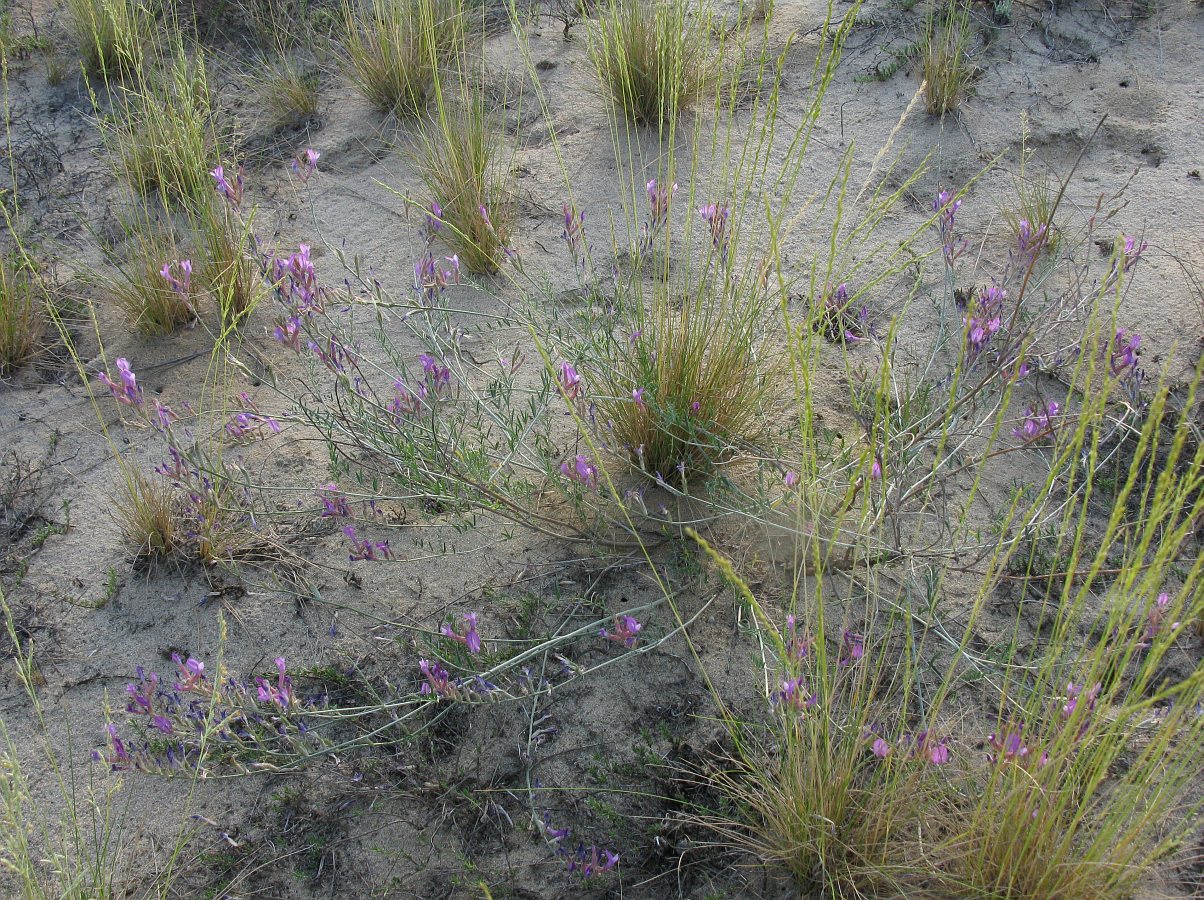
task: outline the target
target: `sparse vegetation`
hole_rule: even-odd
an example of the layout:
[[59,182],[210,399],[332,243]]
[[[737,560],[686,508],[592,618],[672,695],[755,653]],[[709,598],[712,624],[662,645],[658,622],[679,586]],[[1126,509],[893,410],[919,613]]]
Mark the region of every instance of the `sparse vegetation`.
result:
[[[1204,768],[1203,360],[1191,331],[1200,280],[1183,229],[1160,221],[1167,178],[1199,178],[1162,162],[1186,146],[1183,116],[1156,109],[1129,81],[1134,54],[1156,50],[1165,70],[1188,59],[1179,18],[1124,32],[1127,56],[1058,83],[1065,100],[1009,132],[1025,67],[1074,54],[1062,16],[1120,28],[1106,10],[1007,8],[1017,27],[974,32],[992,12],[960,3],[830,6],[821,22],[760,0],[728,5],[665,0],[466,5],[459,0],[225,0],[214,4],[70,0],[64,15],[86,66],[91,118],[33,64],[8,68],[0,270],[0,664],[9,673],[0,728],[0,893],[25,899],[265,895],[296,879],[303,894],[639,895],[996,898],[1195,896]],[[57,33],[38,4],[21,27],[0,27],[6,62]],[[1127,153],[1142,156],[1143,194],[1114,176]],[[914,59],[923,86],[875,83]],[[1078,116],[1098,97],[1112,112],[1088,134]],[[1185,220],[1199,200],[1188,190],[1173,198]],[[1166,321],[1140,320],[1154,297]]]

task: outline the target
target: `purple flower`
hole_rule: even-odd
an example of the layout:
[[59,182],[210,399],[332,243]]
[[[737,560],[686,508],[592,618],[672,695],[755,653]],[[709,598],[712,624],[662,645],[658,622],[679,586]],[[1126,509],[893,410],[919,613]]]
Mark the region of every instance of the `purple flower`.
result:
[[649,201],[651,212],[651,230],[654,232],[664,225],[667,220],[672,199],[678,187],[676,181],[668,188],[658,185],[656,179],[650,179],[646,185],[646,191]]
[[1028,257],[1034,256],[1046,246],[1049,234],[1048,225],[1042,224],[1035,229],[1027,219],[1021,219],[1018,224],[1017,233],[1018,250],[1021,256]]
[[460,262],[457,254],[443,259],[449,264],[447,268],[442,267],[429,249],[415,265],[415,288],[427,306],[436,306],[440,298],[449,285],[460,283]]
[[920,732],[913,738],[908,738],[911,745],[910,754],[912,758],[921,759],[933,765],[939,766],[947,763],[950,759],[949,738],[933,739],[928,729]]
[[634,404],[642,411],[647,411],[646,403],[644,399],[645,391],[644,387],[637,387],[632,392],[632,399]]
[[[1139,649],[1144,649],[1149,647],[1162,629],[1167,610],[1170,603],[1170,598],[1168,592],[1161,592],[1147,614],[1146,625],[1141,639],[1135,646]],[[1177,630],[1181,623],[1177,622],[1171,622],[1171,631]]]
[[346,525],[343,530],[344,534],[350,541],[352,545],[352,550],[349,555],[349,560],[353,562],[370,560],[387,559],[392,556],[388,541],[373,542],[369,539],[360,539],[357,535],[355,527],[351,525]]
[[1127,337],[1124,329],[1117,329],[1111,345],[1110,366],[1113,376],[1122,377],[1127,373],[1138,373],[1139,351],[1141,337],[1137,333]]
[[794,615],[788,615],[786,621],[786,652],[789,659],[797,661],[807,658],[814,642],[810,636],[798,633],[796,626],[796,621]]
[[711,203],[699,209],[699,213],[709,228],[713,250],[720,253],[722,261],[726,264],[728,259],[729,239],[727,228],[730,217],[730,207],[725,203],[719,204]]
[[875,756],[883,760],[892,753],[892,749],[889,743],[885,740],[881,738],[877,738],[872,745],[872,751]]
[[619,863],[619,854],[594,846],[586,848],[581,844],[572,856],[565,854],[569,873],[579,874],[584,878],[612,869]]
[[799,477],[796,472],[789,470],[784,474],[784,483],[788,489],[792,489],[796,487],[799,481]]
[[[172,290],[186,300],[190,289],[193,267],[190,259],[186,259],[173,262],[165,263],[160,272],[161,276],[167,281]],[[178,268],[180,273],[178,278],[174,271]]]
[[419,355],[419,361],[425,374],[426,380],[433,392],[437,394],[446,389],[450,386],[451,375],[449,367],[440,365],[438,361],[430,354],[424,353]]
[[258,697],[260,701],[274,703],[282,709],[286,709],[294,703],[296,699],[292,689],[292,682],[286,671],[286,665],[284,657],[277,657],[275,663],[278,673],[277,681],[274,686],[261,677],[256,678],[256,684],[258,688]]
[[598,470],[587,455],[578,454],[573,461],[572,467],[568,462],[561,463],[560,470],[562,475],[574,481],[591,490],[596,490],[598,486]]
[[203,663],[191,657],[185,661],[177,654],[172,654],[172,661],[177,667],[179,679],[173,683],[173,688],[178,691],[196,693],[207,693]]
[[[1030,749],[1024,742],[1023,735],[1023,725],[1016,727],[1009,726],[1004,732],[989,734],[987,742],[994,752],[988,754],[988,759],[993,763],[1011,762],[1019,764],[1024,764],[1030,761],[1031,754]],[[1037,762],[1038,767],[1046,765],[1049,759],[1048,753],[1042,753]]]
[[567,245],[574,260],[574,266],[584,270],[586,262],[585,223],[585,211],[577,212],[574,207],[567,203],[563,203],[564,227],[561,236]]
[[419,661],[419,668],[426,681],[420,688],[420,693],[424,695],[432,695],[443,698],[455,697],[457,693],[456,687],[451,681],[449,674],[436,662],[423,659]]
[[122,357],[115,360],[119,375],[119,381],[115,382],[106,372],[97,373],[97,379],[108,388],[113,397],[120,403],[133,407],[141,407],[143,403],[143,395],[142,388],[137,385],[136,377],[131,368],[126,358]]
[[883,470],[880,456],[876,453],[871,465],[870,476],[871,480],[881,480],[883,472]]
[[942,253],[947,266],[952,266],[954,262],[969,246],[968,240],[959,238],[956,229],[956,214],[962,204],[961,199],[955,199],[951,193],[945,190],[941,190],[934,201],[933,206],[934,212],[938,213],[938,226],[942,242]]
[[638,639],[638,634],[642,629],[643,625],[630,615],[621,614],[614,617],[614,630],[609,632],[604,628],[600,629],[599,635],[607,640],[618,643],[629,649],[634,647]]
[[864,654],[864,638],[859,634],[843,629],[841,638],[842,644],[841,653],[837,663],[841,666],[849,666],[861,659]]
[[309,178],[317,172],[317,162],[321,155],[318,151],[306,147],[290,163],[290,171],[300,179],[303,184],[308,182]]
[[567,399],[576,399],[582,395],[581,377],[573,365],[566,361],[562,361],[558,366],[557,381],[560,390]]
[[322,518],[355,518],[346,498],[335,483],[327,483],[319,487],[316,492],[323,505]]
[[219,165],[210,173],[215,182],[215,189],[229,202],[236,207],[240,206],[243,198],[244,188],[244,172],[241,166],[238,171],[233,184],[226,178],[223,165]]
[[1149,244],[1143,240],[1138,244],[1132,236],[1123,236],[1124,240],[1121,246],[1120,267],[1121,271],[1125,273],[1130,271],[1147,248]]
[[801,676],[782,680],[780,690],[772,693],[770,699],[773,705],[781,707],[789,707],[797,711],[803,711],[815,708],[818,703],[818,696],[808,691]]
[[477,631],[477,615],[474,611],[463,615],[462,619],[465,626],[465,632],[461,636],[450,624],[446,623],[441,627],[441,633],[446,637],[452,640],[465,645],[471,654],[478,654],[482,648],[481,640]]
[[286,258],[272,257],[269,261],[269,278],[280,302],[288,308],[293,317],[308,316],[323,311],[322,292],[311,256],[311,248],[305,244],[300,244],[297,251]]
[[979,355],[1002,326],[1002,304],[1007,294],[1000,286],[993,284],[981,290],[976,304],[968,310],[963,322],[966,333],[966,348],[971,361]]
[[1059,411],[1059,404],[1054,401],[1048,401],[1042,409],[1036,409],[1030,405],[1026,410],[1025,419],[1021,425],[1012,430],[1013,436],[1027,443],[1054,434],[1054,423]]

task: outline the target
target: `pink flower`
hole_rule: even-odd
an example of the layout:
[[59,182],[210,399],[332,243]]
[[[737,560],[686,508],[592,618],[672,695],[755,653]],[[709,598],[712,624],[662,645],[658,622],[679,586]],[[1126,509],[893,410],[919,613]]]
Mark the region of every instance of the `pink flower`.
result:
[[587,455],[578,454],[575,458],[571,467],[568,462],[561,463],[560,470],[563,475],[573,481],[575,481],[590,490],[596,490],[598,486],[598,470]]
[[623,646],[629,649],[634,647],[638,639],[638,635],[643,626],[632,616],[623,614],[615,615],[613,631],[608,631],[604,628],[599,631],[600,636],[610,641],[623,644]]
[[581,377],[572,364],[563,360],[558,367],[557,382],[563,394],[570,399],[576,399],[582,395],[582,381]]

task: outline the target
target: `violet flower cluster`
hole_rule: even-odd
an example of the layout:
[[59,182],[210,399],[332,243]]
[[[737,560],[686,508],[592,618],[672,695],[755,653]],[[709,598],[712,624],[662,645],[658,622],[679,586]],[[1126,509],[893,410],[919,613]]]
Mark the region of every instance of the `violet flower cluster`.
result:
[[441,700],[448,700],[464,702],[479,702],[490,699],[499,691],[498,686],[484,679],[479,673],[467,678],[454,677],[437,662],[426,659],[419,659],[419,670],[423,680],[419,689],[419,694]]
[[321,153],[310,148],[305,148],[289,163],[289,169],[304,185],[317,171],[317,164]]
[[157,673],[137,667],[137,682],[128,683],[126,710],[134,722],[144,723],[144,739],[122,739],[118,725],[110,723],[105,727],[106,747],[93,751],[93,758],[109,765],[114,772],[135,770],[165,774],[182,771],[208,771],[212,766],[225,765],[242,772],[267,766],[262,757],[302,746],[316,739],[303,713],[327,705],[325,694],[303,699],[298,695],[283,658],[275,659],[275,678],[256,677],[248,683],[231,677],[210,681],[202,661],[173,655],[177,676],[166,685]]
[[894,745],[879,735],[877,728],[871,727],[866,734],[866,740],[872,738],[871,751],[878,759],[897,758],[922,761],[934,766],[945,765],[951,759],[950,740],[948,736],[936,739],[927,728],[914,734],[905,732]]
[[195,317],[196,311],[191,296],[193,266],[190,259],[183,259],[172,262],[165,262],[159,274],[167,283],[169,287],[181,300]]
[[1054,431],[1054,424],[1059,411],[1059,404],[1055,401],[1048,401],[1041,407],[1029,406],[1026,410],[1024,422],[1012,430],[1012,435],[1025,443],[1029,443],[1043,437],[1052,435]]
[[1002,327],[1003,302],[1006,297],[1006,291],[996,283],[981,289],[976,302],[969,306],[963,319],[966,352],[971,362],[979,356]]
[[464,628],[462,633],[458,631],[449,623],[442,624],[440,632],[443,636],[457,643],[464,645],[470,654],[479,654],[482,649],[482,643],[477,628],[478,615],[474,612],[464,613],[462,620]]
[[872,333],[868,308],[863,305],[855,314],[851,308],[850,294],[847,284],[842,282],[833,290],[826,294],[819,315],[819,326],[829,341],[856,344]]
[[550,812],[544,812],[542,827],[546,837],[555,850],[556,856],[564,860],[568,873],[586,878],[612,870],[621,862],[619,853],[595,846],[587,846],[579,842],[575,849],[571,847],[571,828],[553,828]]
[[[156,473],[170,481],[183,497],[184,536],[198,547],[206,547],[206,557],[211,556],[219,541],[217,536],[249,523],[254,530],[254,520],[250,513],[251,495],[245,487],[239,488],[229,461],[223,458],[213,466],[204,461],[201,452],[186,434],[182,436],[176,427],[179,417],[171,408],[157,399],[148,403],[127,358],[116,360],[117,380],[104,371],[97,373],[97,380],[106,387],[117,402],[132,409],[144,422],[164,435],[169,459],[155,468]],[[277,421],[259,412],[244,391],[238,398],[251,407],[250,411],[235,413],[223,430],[232,437],[242,438],[265,431],[278,432],[281,428]]]
[[354,525],[349,524],[343,528],[343,532],[352,546],[348,557],[350,562],[365,561],[372,561],[392,558],[392,553],[388,540],[376,541],[359,536]]
[[619,614],[614,617],[613,629],[609,631],[605,628],[599,629],[599,635],[609,641],[620,644],[629,649],[634,648],[638,640],[638,636],[643,626],[635,617],[624,614]]
[[578,454],[571,462],[567,461],[560,464],[560,473],[571,482],[578,484],[588,490],[597,491],[599,487],[599,472],[597,467],[587,455]]
[[578,211],[567,202],[563,204],[564,226],[561,237],[568,248],[573,259],[575,269],[583,276],[587,267],[588,255],[588,248],[585,231],[585,210]]
[[245,190],[245,173],[243,167],[239,167],[233,182],[229,181],[226,175],[224,166],[219,165],[209,173],[214,180],[217,192],[236,208],[241,206]]
[[722,264],[726,267],[729,261],[730,231],[729,233],[730,207],[725,203],[711,203],[700,208],[699,213],[710,232],[712,250],[719,254]]
[[937,222],[942,244],[942,253],[946,266],[952,267],[954,263],[969,247],[969,240],[959,237],[956,226],[956,215],[962,204],[962,199],[956,199],[949,191],[941,190],[933,202],[933,211],[938,214]]
[[431,354],[424,353],[419,355],[419,362],[424,376],[412,389],[401,377],[393,381],[393,395],[388,404],[387,408],[395,424],[400,425],[406,420],[420,416],[426,411],[433,409],[435,402],[448,396],[452,387],[452,377],[450,368],[444,365]]
[[650,219],[641,226],[641,235],[640,252],[644,253],[650,250],[656,238],[667,224],[672,200],[677,190],[678,186],[676,182],[669,186],[659,185],[656,179],[650,179],[645,186],[650,209]]

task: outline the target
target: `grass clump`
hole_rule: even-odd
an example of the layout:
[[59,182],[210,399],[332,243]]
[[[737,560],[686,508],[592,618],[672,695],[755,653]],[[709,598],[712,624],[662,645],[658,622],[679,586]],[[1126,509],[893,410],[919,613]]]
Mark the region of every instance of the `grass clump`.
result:
[[480,91],[469,89],[462,99],[445,102],[440,94],[436,115],[421,129],[417,158],[419,168],[431,200],[429,226],[458,256],[461,263],[471,272],[492,273],[500,268],[508,249],[514,216],[508,162],[501,159],[500,123],[488,110]]
[[613,0],[601,15],[598,28],[591,37],[590,52],[600,83],[610,94],[619,113],[635,124],[658,125],[672,121],[703,92],[717,63],[709,51],[705,23],[689,13],[684,0]]
[[925,38],[920,57],[920,67],[926,111],[931,115],[942,115],[956,108],[966,96],[975,72],[966,54],[970,36],[969,21],[969,6],[956,0],[943,0],[946,4],[943,10],[934,7],[929,16]]
[[608,426],[613,426],[615,449],[646,474],[684,487],[690,478],[706,476],[755,439],[763,424],[762,402],[773,381],[763,362],[762,336],[758,315],[765,307],[735,292],[727,293],[700,285],[694,297],[675,298],[666,285],[651,287],[652,297],[639,299],[633,335],[609,342],[595,376],[606,388],[596,401]]
[[102,120],[102,129],[113,166],[137,194],[145,198],[157,196],[167,203],[194,202],[206,197],[213,190],[209,172],[221,156],[215,122],[213,98],[203,57],[199,52],[191,56],[178,44],[166,68],[140,71],[134,84],[119,89],[113,114]]
[[117,273],[106,284],[107,291],[135,329],[145,336],[163,335],[196,321],[198,292],[193,277],[194,264],[171,227],[154,223],[149,216],[144,215],[139,219],[125,223],[125,240],[106,254]]
[[123,465],[124,482],[121,493],[114,499],[112,510],[126,545],[133,548],[136,557],[164,559],[181,550],[186,542],[179,501],[170,483],[163,479],[149,477],[131,465]]
[[432,95],[437,69],[464,48],[465,18],[461,0],[372,0],[364,9],[356,9],[349,3],[344,4],[344,61],[347,72],[367,99],[379,110],[405,117],[418,115],[424,111]]
[[8,254],[0,258],[0,377],[5,377],[37,357],[46,346],[45,339],[48,326],[45,293],[37,276],[28,260],[21,254]]
[[123,76],[134,71],[145,62],[145,50],[155,27],[155,7],[145,0],[66,0],[66,20],[69,33],[86,72],[106,78]]
[[232,328],[242,322],[264,295],[266,290],[259,262],[254,255],[251,214],[244,217],[228,199],[213,193],[200,209],[195,219],[196,241],[199,250],[200,264],[198,273],[201,283],[216,300],[221,316],[222,328]]
[[274,62],[264,59],[257,74],[252,82],[255,95],[266,110],[273,125],[282,126],[303,122],[318,115],[320,101],[318,72],[309,68],[290,56],[282,56]]

